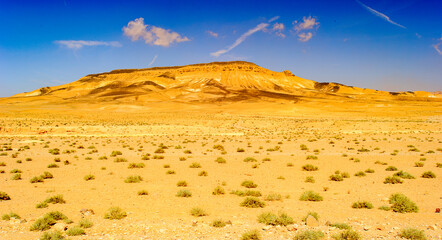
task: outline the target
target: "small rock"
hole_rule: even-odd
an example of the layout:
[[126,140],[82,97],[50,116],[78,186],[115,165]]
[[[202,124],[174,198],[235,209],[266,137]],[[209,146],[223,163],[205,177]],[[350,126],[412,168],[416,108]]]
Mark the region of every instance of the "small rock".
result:
[[53,227],[54,230],[63,231],[67,230],[68,227],[67,224],[63,223],[56,223]]
[[328,226],[332,225],[331,224],[331,222],[330,221],[326,221],[325,225]]
[[11,218],[9,221],[10,224],[15,225],[22,223],[21,222],[21,220],[19,219]]
[[435,213],[440,213],[441,212],[440,208],[436,208]]
[[365,226],[362,228],[366,231],[370,230],[371,228],[371,226]]
[[376,229],[377,230],[383,231],[384,229],[384,227],[382,226],[377,226]]
[[81,209],[80,212],[83,217],[86,216],[94,215],[94,211],[91,209]]
[[315,227],[319,226],[319,224],[318,220],[316,220],[313,216],[309,215],[306,220],[306,225],[310,227]]
[[268,225],[266,225],[262,227],[262,230],[266,231],[270,229],[272,227]]
[[435,226],[431,225],[427,227],[427,229],[431,230],[435,230],[438,228]]
[[192,220],[192,226],[195,227],[198,225],[198,221],[194,220],[193,222]]

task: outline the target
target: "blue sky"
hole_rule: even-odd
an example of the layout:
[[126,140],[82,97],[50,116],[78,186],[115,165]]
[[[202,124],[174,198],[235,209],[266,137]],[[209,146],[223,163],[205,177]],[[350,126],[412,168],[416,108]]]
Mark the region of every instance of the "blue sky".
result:
[[432,91],[442,91],[442,1],[395,0],[365,0],[255,1],[114,1],[48,0],[44,1],[0,0],[0,98],[46,86],[52,86],[72,82],[88,74],[109,71],[115,69],[182,65],[206,62],[240,60],[249,61],[275,71],[291,70],[297,76],[322,82],[337,82],[349,85],[391,91],[421,90]]

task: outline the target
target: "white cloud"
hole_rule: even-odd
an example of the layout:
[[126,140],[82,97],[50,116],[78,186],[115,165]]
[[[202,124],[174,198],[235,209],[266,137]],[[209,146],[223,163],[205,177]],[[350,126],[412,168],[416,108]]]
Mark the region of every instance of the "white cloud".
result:
[[59,40],[53,42],[59,45],[66,46],[67,48],[74,49],[79,49],[85,46],[106,46],[117,47],[121,47],[121,45],[119,42],[115,41],[108,42],[100,41],[95,41],[77,40]]
[[442,43],[442,36],[439,40],[438,38],[439,42],[436,44],[432,45],[435,50],[441,55],[442,55],[442,50],[439,48]]
[[123,27],[123,31],[126,36],[130,37],[132,41],[136,41],[140,39],[140,38],[144,39],[146,44],[156,45],[166,47],[175,42],[178,43],[187,41],[191,41],[187,37],[183,37],[179,34],[170,30],[154,26],[144,25],[144,18],[138,18],[133,21],[130,21],[127,26]]
[[249,30],[245,33],[240,36],[233,44],[229,46],[225,49],[220,50],[216,52],[211,53],[211,55],[217,57],[230,51],[237,46],[243,42],[248,37],[253,34],[266,28],[266,27],[270,25],[267,23],[260,23],[254,28]]
[[151,61],[148,65],[150,67],[156,60],[158,56],[159,55],[155,55]]
[[218,38],[219,34],[215,32],[208,30],[207,33],[211,36],[215,38]]
[[[305,30],[310,30],[319,28],[319,23],[316,18],[312,18],[311,16],[307,17],[303,17],[303,21],[299,23],[294,26],[295,31],[298,32]],[[297,21],[294,22],[297,23]]]
[[275,23],[273,26],[273,30],[276,31],[283,31],[285,28],[284,24],[280,23]]
[[295,25],[293,29],[294,29],[298,37],[298,40],[302,42],[306,42],[310,40],[313,36],[313,35],[317,30],[319,28],[320,24],[316,18],[310,16],[308,17],[303,17],[302,21],[298,23],[298,21],[294,21],[293,24]]
[[286,35],[282,33],[285,29],[285,27],[283,23],[275,23],[272,28],[272,31],[274,31],[276,35],[282,38],[286,37],[284,36]]
[[310,32],[306,32],[308,33],[302,33],[298,34],[298,38],[299,36],[298,40],[302,42],[306,42],[310,40],[313,36],[314,35]]
[[360,5],[376,16],[381,18],[390,23],[399,27],[406,29],[407,28],[391,20],[388,16],[369,7],[358,0],[356,0]]

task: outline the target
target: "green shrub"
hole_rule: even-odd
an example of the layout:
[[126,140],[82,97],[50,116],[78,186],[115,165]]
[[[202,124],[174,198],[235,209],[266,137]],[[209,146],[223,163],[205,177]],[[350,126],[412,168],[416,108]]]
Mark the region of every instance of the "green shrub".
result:
[[138,168],[144,168],[145,166],[145,164],[143,163],[130,163],[128,166],[129,169]]
[[420,176],[423,178],[436,178],[436,176],[433,172],[429,171],[425,172]]
[[276,214],[269,212],[265,212],[258,216],[258,221],[259,223],[263,223],[267,225],[271,225],[275,226],[277,225],[286,226],[294,223],[294,220],[289,216],[285,213],[280,213],[278,217]]
[[206,171],[202,171],[197,175],[200,176],[208,176],[208,173]]
[[226,222],[222,220],[218,219],[217,219],[215,220],[211,223],[212,228],[213,227],[217,227],[219,228],[224,227],[226,226]]
[[70,228],[66,231],[66,234],[69,236],[75,236],[84,235],[86,234],[84,229],[80,227],[76,226],[74,226]]
[[78,222],[78,226],[82,228],[91,228],[93,226],[93,222],[88,219],[84,218],[83,218]]
[[141,196],[144,195],[148,195],[148,191],[146,190],[140,190],[140,192],[139,190],[137,194]]
[[104,218],[107,219],[112,219],[110,220],[116,219],[118,220],[123,218],[127,216],[127,213],[120,208],[118,207],[111,207],[105,214]]
[[387,177],[384,181],[384,184],[402,184],[403,182],[403,180],[400,180],[402,179],[396,176],[393,176],[389,177],[391,176]]
[[188,186],[188,183],[185,181],[178,181],[177,184],[178,187],[184,187]]
[[21,180],[22,178],[21,179],[21,174],[19,173],[15,173],[11,178],[11,180]]
[[66,202],[63,197],[63,195],[59,195],[61,194],[57,195],[47,198],[44,202],[48,203],[57,204],[62,204],[66,203]]
[[[117,163],[124,162],[128,162],[128,160],[124,158],[117,158],[113,161]],[[148,160],[146,159],[141,159],[144,160]]]
[[355,230],[348,229],[348,230],[341,232],[332,236],[334,238],[332,239],[341,240],[360,240],[361,238],[361,237],[358,232],[354,231]]
[[315,166],[310,164],[305,164],[307,165],[302,166],[302,169],[305,171],[317,171],[318,169],[319,168]]
[[247,188],[256,188],[258,185],[254,183],[254,182],[250,180],[245,180],[247,181],[243,181],[241,184],[241,186],[243,186]]
[[258,230],[250,230],[252,231],[248,231],[243,234],[242,233],[241,240],[259,240],[261,239],[261,235]]
[[315,180],[313,176],[307,176],[305,180],[306,183],[315,183]]
[[225,193],[224,187],[223,189],[221,186],[217,186],[213,191],[212,194],[215,195],[224,195]]
[[46,171],[40,176],[44,179],[52,179],[53,177],[53,175],[49,172]]
[[56,223],[56,219],[55,219],[49,215],[48,216],[47,214],[42,217],[37,219],[34,223],[30,228],[30,231],[43,231],[48,230]]
[[324,237],[324,233],[322,231],[318,230],[317,231],[313,230],[306,230],[304,231],[299,233],[295,235],[294,240],[318,240],[323,238]]
[[404,179],[414,179],[415,177],[409,173],[408,172],[400,171],[398,173],[397,171],[394,175],[393,173],[393,176],[397,176]]
[[362,171],[360,171],[356,173],[355,172],[354,176],[361,177],[366,176],[366,174]]
[[240,206],[250,208],[261,208],[265,207],[266,204],[260,200],[256,197],[246,197],[240,204]]
[[322,201],[323,199],[323,197],[319,195],[319,194],[312,191],[307,191],[303,193],[300,198],[301,201]]
[[188,190],[181,190],[177,192],[176,196],[179,197],[191,197],[192,195],[192,193]]
[[373,207],[372,203],[364,201],[360,202],[355,202],[352,204],[352,208],[361,209],[361,208],[372,209]]
[[237,148],[237,152],[244,152],[246,151],[242,148]]
[[392,209],[388,206],[382,205],[384,206],[381,206],[377,209],[381,210],[388,211]]
[[416,204],[403,194],[398,193],[396,194],[392,194],[389,200],[390,204],[392,204],[391,209],[395,212],[403,213],[414,212],[418,212],[418,207]]
[[94,180],[95,178],[95,176],[91,174],[87,174],[89,175],[84,176],[84,180],[87,181]]
[[368,173],[374,173],[375,171],[374,170],[369,168],[370,169],[366,169],[365,172]]
[[64,237],[62,232],[60,231],[54,231],[52,232],[45,232],[40,238],[40,240],[65,240],[66,238]]
[[258,161],[254,158],[252,157],[248,157],[243,160],[245,162],[256,162]]
[[194,162],[188,167],[191,168],[201,168],[201,164],[197,163],[198,162]]
[[273,194],[267,194],[269,195],[265,196],[264,200],[267,201],[281,201],[282,199],[282,198],[281,194],[271,193]]
[[351,228],[348,224],[344,223],[334,223],[329,226],[337,228],[339,229],[346,230],[351,229]]
[[48,204],[45,202],[40,202],[42,203],[38,203],[36,206],[36,208],[44,208],[48,207]]
[[9,172],[11,173],[22,173],[22,171],[18,169],[14,169]]
[[238,190],[233,190],[229,193],[232,194],[239,196],[251,196],[258,197],[262,196],[261,192],[259,191],[248,190],[244,191]]
[[305,158],[308,160],[317,160],[318,158],[319,157],[312,155],[310,155]]
[[424,165],[424,163],[422,162],[415,162],[415,165],[413,166],[418,167],[423,167]]
[[221,164],[222,163],[226,163],[226,160],[224,158],[220,157],[219,157],[214,161]]
[[9,195],[8,194],[4,192],[0,192],[0,201],[6,200],[10,200],[11,199]]
[[42,176],[35,176],[30,179],[30,183],[33,183],[44,182],[44,180]]
[[111,156],[111,157],[115,157],[119,155],[122,155],[122,152],[120,151],[112,151]]
[[328,178],[332,181],[343,181],[343,177],[339,174],[334,174],[332,175]]
[[425,240],[427,239],[423,230],[420,230],[412,228],[405,228],[407,229],[403,229],[398,235],[402,238],[416,240]]
[[54,163],[52,163],[48,165],[47,168],[58,168],[60,167],[56,164]]
[[394,166],[390,166],[385,169],[387,171],[397,171],[398,169]]
[[128,176],[125,180],[124,182],[127,183],[137,183],[142,181],[143,180],[141,176],[131,175],[133,176]]
[[173,170],[168,170],[166,173],[166,174],[171,175],[171,174],[175,174],[177,173]]
[[192,216],[199,217],[203,216],[207,216],[208,215],[202,208],[196,207],[194,208],[192,208],[190,212]]
[[2,215],[2,220],[10,220],[11,218],[20,219],[22,218],[17,214],[13,212],[10,212],[12,213]]

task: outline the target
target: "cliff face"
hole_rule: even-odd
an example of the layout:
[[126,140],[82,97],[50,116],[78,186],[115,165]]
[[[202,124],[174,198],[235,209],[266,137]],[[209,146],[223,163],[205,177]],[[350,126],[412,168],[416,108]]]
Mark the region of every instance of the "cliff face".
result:
[[289,71],[275,72],[248,62],[213,62],[215,63],[200,64],[172,67],[162,67],[143,69],[130,69],[116,70],[106,73],[88,75],[74,82],[59,86],[41,88],[32,92],[15,95],[12,99],[34,98],[52,102],[67,100],[72,101],[83,101],[106,102],[110,101],[137,102],[143,101],[148,102],[153,101],[214,102],[248,100],[294,100],[311,97],[320,98],[394,99],[411,98],[418,100],[433,99],[440,99],[440,95],[426,92],[404,92],[394,93],[351,87],[336,83],[321,83],[297,77]]

